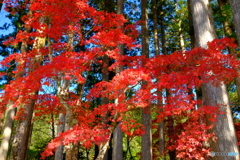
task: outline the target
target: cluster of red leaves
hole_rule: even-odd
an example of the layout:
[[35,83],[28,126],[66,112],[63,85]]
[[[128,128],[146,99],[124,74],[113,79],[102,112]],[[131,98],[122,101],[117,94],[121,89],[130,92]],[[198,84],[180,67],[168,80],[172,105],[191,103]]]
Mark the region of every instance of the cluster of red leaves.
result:
[[120,127],[123,132],[128,136],[131,137],[144,135],[143,134],[146,132],[143,130],[144,126],[143,128],[142,124],[136,122],[135,120],[131,119],[127,121],[123,121],[121,124],[121,127]]
[[74,143],[81,142],[81,145],[87,148],[89,148],[93,146],[95,144],[100,145],[100,144],[109,140],[109,133],[105,126],[100,126],[90,127],[88,126],[83,123],[76,125],[71,129],[65,132],[60,134],[57,138],[53,139],[47,146],[45,150],[41,155],[43,157],[40,159],[44,159],[48,156],[53,155],[55,150],[61,145],[67,145],[70,143]]
[[[202,83],[213,82],[216,86],[220,81],[228,82],[238,75],[235,69],[239,67],[239,62],[230,55],[222,54],[220,51],[227,47],[236,47],[232,39],[226,38],[209,42],[208,49],[196,48],[190,51],[182,52],[175,52],[170,55],[162,55],[151,58],[147,58],[143,56],[136,56],[132,57],[121,55],[116,47],[120,44],[125,44],[128,48],[135,47],[136,30],[132,25],[124,26],[126,19],[121,15],[99,11],[88,5],[86,0],[33,0],[30,6],[31,13],[23,18],[26,26],[33,28],[36,32],[28,33],[24,31],[18,33],[17,37],[6,42],[11,45],[22,42],[32,45],[38,44],[39,37],[47,37],[52,42],[24,53],[16,53],[3,60],[0,65],[8,66],[10,62],[14,60],[17,64],[15,75],[24,72],[23,76],[17,77],[9,84],[5,86],[5,91],[2,97],[1,106],[6,106],[9,101],[15,102],[14,106],[25,105],[29,104],[29,99],[36,99],[36,104],[35,108],[37,116],[49,114],[54,114],[65,113],[65,110],[58,97],[49,93],[45,94],[46,89],[53,88],[54,84],[58,83],[60,78],[81,84],[85,83],[84,73],[92,70],[91,64],[95,63],[99,64],[102,57],[107,56],[115,61],[113,65],[108,68],[112,70],[119,66],[125,66],[128,68],[116,75],[111,81],[107,82],[102,81],[94,86],[86,97],[86,101],[82,101],[77,94],[69,91],[68,96],[65,100],[77,119],[78,123],[69,130],[63,133],[51,141],[42,154],[43,158],[47,156],[52,155],[58,146],[79,142],[86,147],[90,147],[94,144],[99,144],[108,140],[110,133],[111,125],[121,121],[121,128],[128,136],[138,136],[143,134],[142,126],[133,120],[129,120],[124,119],[128,111],[149,106],[158,106],[161,111],[156,121],[159,122],[168,116],[185,117],[187,120],[180,125],[178,137],[172,138],[175,142],[169,146],[169,149],[176,148],[178,153],[178,158],[201,159],[207,156],[208,149],[203,146],[203,142],[208,141],[213,135],[206,132],[211,127],[203,123],[198,122],[207,115],[213,116],[216,112],[215,107],[205,106],[198,110],[193,111],[194,106],[199,102],[192,100],[193,95],[188,95],[189,90],[201,86]],[[85,51],[76,52],[72,50],[72,46],[67,43],[62,41],[62,37],[66,37],[70,34],[74,34],[74,43],[87,46]],[[168,97],[166,105],[158,105],[159,95],[158,90],[169,89],[171,97]],[[101,105],[93,109],[90,107],[94,99],[106,97],[109,100],[109,104]],[[101,117],[105,117],[106,113],[111,113],[107,120],[112,123],[107,124],[101,123]],[[41,65],[35,61],[35,57],[41,57],[42,61]],[[133,92],[131,96],[126,95],[129,91]],[[1,111],[5,111],[5,107],[1,107]],[[48,55],[52,53],[52,57]],[[40,94],[32,94],[36,92]]]
[[193,110],[190,112],[185,112],[184,118],[182,115],[174,118],[177,123],[174,127],[174,130],[175,134],[168,137],[170,139],[167,143],[167,148],[170,150],[176,150],[177,156],[177,158],[184,159],[197,159],[195,160],[202,159],[206,159],[209,155],[209,147],[203,144],[205,144],[210,140],[215,140],[216,136],[212,133],[209,133],[209,129],[210,129],[214,126],[210,125],[207,125],[206,121],[215,121],[216,115],[221,113],[217,107],[211,106],[203,106],[197,110]]

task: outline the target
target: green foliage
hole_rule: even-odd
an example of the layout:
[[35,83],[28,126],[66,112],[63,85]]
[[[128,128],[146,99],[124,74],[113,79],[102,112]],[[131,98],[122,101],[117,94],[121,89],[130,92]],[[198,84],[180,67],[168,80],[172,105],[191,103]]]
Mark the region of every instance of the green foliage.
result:
[[[43,151],[45,147],[50,141],[52,139],[51,134],[51,128],[49,123],[46,123],[46,119],[39,119],[35,121],[34,122],[33,129],[32,131],[31,144],[29,148],[28,154],[28,158],[32,160],[38,160],[42,157],[40,155]],[[49,156],[49,160],[51,159]],[[47,119],[49,119],[48,117]]]
[[[141,137],[137,136],[131,137],[125,134],[124,133],[123,142],[123,146],[124,160],[136,160],[140,159],[141,145]],[[136,123],[141,123],[141,110],[139,109],[135,110],[133,110],[129,112],[126,118],[132,119],[136,120]],[[130,90],[129,93],[131,93]]]

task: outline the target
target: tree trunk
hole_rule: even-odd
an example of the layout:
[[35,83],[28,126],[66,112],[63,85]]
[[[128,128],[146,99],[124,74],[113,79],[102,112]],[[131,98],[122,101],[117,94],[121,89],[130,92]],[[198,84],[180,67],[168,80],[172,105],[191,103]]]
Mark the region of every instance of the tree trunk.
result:
[[178,23],[179,27],[179,31],[178,29],[179,33],[179,42],[181,51],[186,51],[185,46],[183,35],[182,30],[182,20],[179,20],[179,25]]
[[[60,113],[59,116],[59,123],[57,132],[57,136],[59,136],[62,132],[66,131],[70,128],[71,114],[72,116],[71,109],[66,102],[66,99],[64,99],[69,97],[68,90],[70,86],[70,81],[65,79],[63,79],[59,82],[58,83],[58,92],[57,94],[60,99],[60,101],[61,105],[65,108],[66,112],[66,114]],[[55,153],[55,160],[63,160],[64,156],[63,155],[64,150],[64,146],[62,145],[58,147]],[[68,42],[68,46],[70,51],[74,50],[73,49],[73,33],[69,33]],[[66,159],[71,159],[71,145],[67,145],[69,146],[65,146],[66,154]]]
[[0,118],[0,133],[1,135],[3,130],[4,124],[4,120],[5,116],[3,114]]
[[238,41],[238,46],[240,46],[240,8],[239,10],[240,6],[240,1],[238,0],[229,0],[232,10],[233,15],[233,19],[236,32]]
[[[230,4],[232,9],[233,17],[234,24],[237,35],[238,43],[238,47],[240,47],[240,25],[239,27],[240,23],[240,13],[239,9],[240,5],[240,1],[232,0],[230,0]],[[224,30],[227,36],[232,35],[232,31],[233,32],[230,26],[229,25],[228,21],[224,22]],[[235,84],[236,82],[238,97],[239,102],[240,100],[240,77],[239,75],[236,79]],[[222,9],[224,5],[226,5],[227,2],[224,2],[227,0],[218,0],[219,5],[221,9]],[[236,53],[231,50],[230,51],[236,56],[237,56]],[[240,69],[237,69],[237,70],[240,76]]]
[[[33,121],[31,121],[31,125],[29,133],[28,142],[28,144],[26,152],[27,153],[25,159],[26,160],[30,160],[28,159],[29,155],[28,157],[29,148],[31,144],[31,141],[33,129],[33,125],[34,125]],[[33,120],[35,118],[33,117],[32,117]],[[32,115],[34,116],[34,114]]]
[[51,114],[51,127],[52,139],[56,138],[55,137],[55,121],[54,114]]
[[[206,105],[219,106],[221,111],[223,111],[226,113],[225,117],[221,116],[218,116],[213,129],[212,129],[218,138],[217,142],[210,142],[210,145],[212,152],[220,152],[224,153],[229,152],[235,152],[239,154],[237,142],[235,129],[234,128],[233,121],[226,88],[226,85],[222,82],[219,86],[215,87],[210,82],[202,85],[203,104]],[[212,21],[212,15],[208,0],[191,0],[191,9],[192,11],[196,42],[196,46],[200,47],[207,48],[207,42],[212,41],[216,36]],[[234,157],[226,156],[216,156],[212,159],[221,160],[239,160],[239,156]]]
[[[110,134],[109,136],[109,140],[107,142],[103,143],[99,146],[99,152],[97,158],[94,160],[103,160],[107,157],[108,158],[112,158],[112,156],[108,156],[107,152],[110,144],[110,142],[112,138],[111,137],[113,136],[111,136],[113,132],[116,127],[117,124],[115,123],[113,123],[111,127],[109,129]],[[114,120],[118,119],[117,118],[117,115],[116,118]]]
[[159,152],[162,156],[163,154],[162,159],[163,160],[165,160],[165,156],[163,155],[164,153],[165,147],[165,143],[164,128],[164,122],[160,122],[162,123],[159,123]]
[[[18,123],[16,134],[13,142],[12,157],[13,160],[25,160],[25,158],[27,154],[27,150],[29,138],[31,127],[32,118],[33,114],[33,110],[35,103],[35,99],[31,99],[33,100],[29,100],[29,105],[25,106],[25,111],[26,119],[22,120],[21,119]],[[35,94],[37,94],[36,92]]]
[[[151,107],[149,106],[145,107],[147,108],[142,109],[142,123],[144,126],[145,133],[146,134],[142,135],[142,155],[141,159],[144,160],[152,160],[152,142],[151,123],[151,112],[150,114]],[[149,48],[148,23],[148,19],[147,4],[147,0],[142,0],[141,5],[142,14],[141,19],[143,21],[142,24],[142,55],[146,56],[148,59],[149,55]],[[146,85],[145,83],[144,85]]]
[[[167,54],[166,45],[165,27],[164,22],[164,16],[165,14],[163,10],[163,4],[164,0],[161,0],[160,5],[160,19],[161,35],[161,40],[162,54],[165,55]],[[165,146],[164,128],[164,127],[164,121],[163,121],[159,123],[159,153],[164,156],[161,158],[164,160],[165,158],[166,157],[162,154],[164,154]],[[159,102],[161,98],[161,102],[162,100],[162,95],[160,99],[159,97]],[[163,94],[161,93],[160,93],[161,95]],[[158,91],[161,92],[163,91]],[[160,53],[159,54],[160,56]],[[159,104],[160,106],[160,103]]]
[[166,42],[165,29],[164,16],[165,14],[163,10],[163,4],[164,0],[161,0],[160,5],[160,19],[161,33],[161,37],[162,49],[162,53],[163,55],[167,55]]
[[115,160],[122,160],[123,158],[123,147],[122,142],[123,144],[122,137],[123,139],[123,134],[121,130],[119,124],[115,129],[113,133],[113,154],[112,159]]
[[193,19],[192,14],[190,0],[187,0],[188,9],[188,13],[189,27],[189,32],[191,44],[191,48],[194,48],[196,44],[194,33]]
[[[0,150],[0,159],[3,160],[7,159],[7,155],[9,150],[10,142],[13,130],[14,122],[14,117],[17,111],[17,108],[13,108],[14,102],[10,101],[8,105],[9,106],[8,108],[7,115],[4,128],[3,127],[3,132],[1,145]],[[26,43],[22,42],[20,50],[21,53],[27,52],[28,50],[28,45]],[[24,71],[22,71],[15,74],[15,79],[22,77],[24,75]],[[31,27],[25,27],[25,32],[30,33],[31,29]],[[18,66],[22,65],[23,64],[19,63]],[[27,13],[30,14],[31,14],[31,12]]]
[[[61,113],[59,115],[59,122],[57,130],[57,136],[61,135],[59,134],[63,132],[64,132],[65,124],[65,114]],[[59,146],[55,152],[55,160],[63,160],[63,156],[64,146],[62,145],[60,146]]]
[[17,108],[13,107],[13,103],[12,101],[9,105],[7,113],[6,120],[4,127],[2,136],[2,140],[0,148],[0,159],[2,160],[6,160],[7,158],[7,156],[10,144],[10,140],[11,138],[12,132],[14,121],[14,117],[16,113],[16,109]]
[[[110,144],[111,138],[111,136],[110,135],[108,142],[104,143],[101,144],[99,148],[99,153],[97,159],[98,160],[110,160],[109,157],[113,158],[112,157],[112,153],[111,152],[109,152],[113,150],[108,150]],[[108,69],[110,61],[109,57],[105,55],[104,54],[103,58],[102,79],[102,81],[109,81],[109,73]],[[104,0],[104,11],[108,13],[113,12],[114,12],[114,1],[112,0]],[[109,123],[107,119],[108,119],[109,115],[109,113],[106,113],[108,114],[104,117],[103,118],[103,123],[109,124],[107,123]],[[107,98],[103,98],[102,100],[102,104],[106,104],[109,103]],[[112,132],[111,133],[112,135]]]
[[[74,124],[73,121],[74,121],[72,117],[72,109],[68,105],[65,100],[64,97],[69,97],[68,92],[68,90],[70,86],[70,81],[68,80],[63,80],[64,82],[62,88],[64,92],[64,93],[61,97],[62,104],[66,110],[65,121],[64,131],[68,131]],[[78,151],[79,147],[78,143],[72,144],[74,143],[71,143],[65,146],[66,160],[78,160]],[[73,51],[74,49],[74,45],[73,47],[74,41],[74,32],[70,30],[68,36],[68,41],[69,51]],[[80,93],[79,98],[81,102],[81,100],[82,94]],[[78,88],[80,89],[80,92],[82,91],[82,88]],[[83,85],[80,86],[83,87]],[[67,84],[64,84],[65,83]]]
[[[114,129],[113,136],[113,150],[112,159],[115,160],[122,160],[123,158],[123,134],[121,130],[119,124],[120,126],[120,122],[117,127]],[[117,0],[117,14],[123,14],[123,9],[124,5],[123,2],[125,1],[121,0]],[[117,47],[120,49],[120,54],[123,55],[124,50],[124,46],[122,44]],[[116,70],[116,74],[120,73],[122,71],[122,67],[117,67]],[[118,100],[115,100],[116,105],[118,102]]]
[[[167,124],[168,132],[168,136],[170,137],[174,135],[174,129],[175,131],[174,124],[174,120],[173,116],[168,116],[167,119],[168,123],[167,121],[168,126]],[[173,150],[168,151],[168,152],[170,159],[171,160],[175,160],[176,158],[176,150],[175,149]],[[173,142],[169,143],[172,144],[172,143]]]
[[158,16],[157,9],[157,4],[156,0],[153,0],[153,14],[154,28],[154,43],[155,53],[156,55],[160,55],[159,47],[158,32],[158,21],[157,14]]
[[[27,156],[29,142],[32,123],[32,120],[35,102],[36,101],[33,97],[28,100],[28,103],[22,105],[26,105],[22,107],[26,110],[24,110],[25,119],[20,120],[18,123],[15,136],[14,137],[12,148],[11,159],[16,160],[24,160]],[[38,58],[41,57],[41,52],[40,54],[39,49],[45,45],[45,37],[36,37],[36,41],[33,45],[33,49],[37,49],[38,53],[38,54],[32,59],[35,60],[30,63],[29,71],[31,72],[38,68],[42,60]],[[28,47],[26,46],[28,45],[23,42],[20,50],[26,52]],[[38,91],[32,91],[32,97],[36,96],[38,93]],[[27,27],[25,27],[26,32],[30,33],[31,28]],[[23,71],[16,75],[16,77],[19,77],[23,75]],[[30,15],[33,13],[29,12],[28,14]]]
[[[61,104],[64,108],[66,111],[66,113],[60,113],[59,116],[59,122],[57,132],[57,136],[58,136],[63,132],[68,130],[69,128],[70,130],[70,125],[72,113],[71,110],[65,100],[65,97],[68,97],[68,90],[70,86],[70,81],[68,80],[63,79],[61,84],[61,81],[58,85],[58,92],[57,94],[60,99]],[[58,147],[55,153],[55,160],[63,160],[63,158],[64,146],[62,145]],[[66,154],[66,159],[71,159],[71,150],[72,148],[70,143],[68,146],[65,146]]]
[[100,145],[102,146],[98,147],[101,149],[99,149],[98,158],[97,156],[96,160],[104,160],[105,158],[106,156],[107,158],[107,152],[110,140],[109,140],[105,143]]

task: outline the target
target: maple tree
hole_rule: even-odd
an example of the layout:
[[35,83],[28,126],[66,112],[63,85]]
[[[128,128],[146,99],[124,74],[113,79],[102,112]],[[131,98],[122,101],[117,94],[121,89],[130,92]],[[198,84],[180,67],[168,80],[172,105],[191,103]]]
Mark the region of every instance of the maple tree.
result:
[[[227,47],[237,48],[233,39],[228,38],[218,39],[208,43],[208,49],[198,47],[188,51],[178,51],[168,55],[159,55],[150,58],[143,56],[129,56],[121,54],[118,46],[123,43],[129,50],[134,47],[139,47],[136,42],[138,32],[135,25],[126,25],[127,20],[121,15],[99,11],[88,5],[86,0],[32,0],[28,9],[32,12],[22,18],[26,27],[31,27],[33,32],[19,31],[16,37],[6,41],[5,45],[14,45],[18,43],[26,43],[30,46],[28,52],[14,53],[1,61],[1,65],[7,67],[14,60],[18,66],[13,74],[23,73],[21,77],[17,77],[4,87],[4,91],[1,95],[1,115],[2,117],[9,101],[14,102],[14,107],[18,108],[16,119],[21,120],[25,118],[24,114],[26,109],[21,106],[28,106],[31,99],[35,99],[34,111],[35,116],[41,116],[49,114],[57,115],[61,113],[66,114],[68,108],[74,113],[70,119],[78,121],[75,125],[51,141],[42,154],[43,159],[53,154],[58,146],[80,142],[85,148],[107,143],[114,129],[121,121],[120,129],[130,137],[144,135],[144,126],[128,115],[129,111],[141,109],[151,105],[151,111],[159,113],[154,122],[159,123],[171,115],[176,121],[176,134],[172,137],[168,137],[167,150],[177,149],[177,158],[188,159],[203,159],[208,157],[210,149],[202,144],[207,141],[216,138],[214,134],[207,132],[213,127],[206,122],[215,120],[217,114],[224,114],[215,106],[202,106],[198,110],[194,110],[196,105],[202,105],[201,100],[194,100],[194,94],[188,94],[191,89],[200,87],[203,83],[214,82],[214,86],[223,81],[227,83],[233,80],[237,75],[235,68],[239,68],[239,62],[231,55],[221,53]],[[114,62],[108,69],[113,72],[117,67],[123,66],[127,68],[115,75],[111,81],[102,81],[94,85],[85,97],[81,97],[72,89],[67,90],[67,96],[63,97],[48,92],[48,88],[54,88],[57,83],[67,80],[71,83],[69,87],[74,88],[74,84],[84,84],[88,79],[87,74],[93,70],[92,64],[96,64],[104,68],[103,55],[111,58]],[[167,103],[159,104],[164,98],[158,92],[168,88],[170,95],[167,99]],[[107,98],[109,103],[99,105],[93,109],[92,105],[97,98]],[[110,123],[103,123],[101,118],[110,113],[107,120]],[[68,43],[70,33],[74,35],[72,44]],[[16,7],[12,1],[6,2],[9,7]],[[83,45],[85,49],[77,51],[77,47],[81,48]],[[126,95],[128,91],[132,92],[131,96]]]

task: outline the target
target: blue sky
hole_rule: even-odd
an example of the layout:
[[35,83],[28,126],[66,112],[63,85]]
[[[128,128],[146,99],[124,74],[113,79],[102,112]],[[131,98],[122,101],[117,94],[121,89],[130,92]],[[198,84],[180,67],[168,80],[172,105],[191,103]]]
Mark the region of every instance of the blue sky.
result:
[[[10,21],[6,16],[8,13],[3,9],[5,5],[3,3],[2,11],[1,9],[0,16],[0,27],[1,27],[6,23],[10,23]],[[0,31],[0,35],[4,35],[7,34],[12,31],[12,27],[10,27],[9,32],[8,32],[1,30]]]
[[[4,3],[3,6],[0,12],[0,27],[1,27],[6,23],[11,23],[11,21],[5,16],[8,14],[4,9],[4,5],[5,7]],[[7,30],[0,30],[0,35],[5,35],[12,32],[13,31],[13,27],[11,27]],[[1,61],[3,57],[0,56],[0,61]]]

